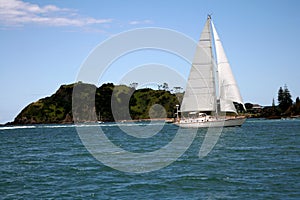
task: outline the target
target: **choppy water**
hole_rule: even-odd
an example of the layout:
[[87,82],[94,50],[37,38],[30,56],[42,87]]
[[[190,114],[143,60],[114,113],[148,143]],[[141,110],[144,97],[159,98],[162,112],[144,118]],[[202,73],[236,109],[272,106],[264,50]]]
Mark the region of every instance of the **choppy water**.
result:
[[[74,126],[70,125],[52,125],[0,127],[0,199],[152,199],[300,199],[300,120],[247,120],[242,127],[234,128],[225,128],[217,144],[207,157],[199,159],[198,154],[199,148],[206,132],[200,130],[192,145],[176,162],[160,170],[147,173],[138,174],[121,172],[106,166],[95,159],[83,146]],[[169,124],[165,125],[163,132],[147,142],[140,143],[125,136],[115,124],[103,124],[102,126],[111,140],[130,151],[139,151],[145,149],[152,151],[168,143],[174,136],[175,126]]]

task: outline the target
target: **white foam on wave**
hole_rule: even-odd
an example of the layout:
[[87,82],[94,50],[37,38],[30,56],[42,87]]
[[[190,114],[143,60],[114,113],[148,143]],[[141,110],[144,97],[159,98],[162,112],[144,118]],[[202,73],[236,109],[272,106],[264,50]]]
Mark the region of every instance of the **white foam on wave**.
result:
[[0,130],[7,130],[22,129],[28,129],[43,128],[59,128],[74,127],[73,123],[72,125],[28,125],[18,126],[20,125],[14,126],[6,126],[0,127]]
[[0,130],[5,130],[20,129],[35,128],[37,127],[35,126],[29,125],[31,126],[6,126],[0,127]]
[[135,123],[129,122],[125,122],[123,123],[113,123],[89,124],[65,124],[59,125],[61,124],[53,125],[49,124],[45,125],[31,125],[13,126],[4,126],[0,127],[0,130],[8,130],[19,129],[23,129],[46,128],[61,128],[80,127],[91,127],[95,126],[100,127],[110,127],[129,126],[127,127],[133,126],[131,127],[138,126],[155,126],[162,125],[166,124],[162,122],[149,123],[139,122]]
[[61,125],[41,125],[36,128],[64,128],[75,127],[75,125],[73,124],[65,124]]

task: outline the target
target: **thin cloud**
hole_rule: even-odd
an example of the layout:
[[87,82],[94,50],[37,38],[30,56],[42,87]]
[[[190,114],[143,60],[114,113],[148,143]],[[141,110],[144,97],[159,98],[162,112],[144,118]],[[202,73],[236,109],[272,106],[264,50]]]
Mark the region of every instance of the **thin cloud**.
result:
[[136,20],[134,21],[130,21],[129,24],[132,25],[136,25],[149,24],[153,24],[153,21],[149,20],[139,20],[141,21]]
[[103,24],[112,22],[112,19],[98,19],[90,17],[83,17],[79,16],[76,10],[65,8],[60,8],[54,5],[39,6],[39,5],[18,0],[0,0],[0,24],[6,26],[23,26],[27,24],[34,24],[50,26],[77,26],[79,27],[88,25],[99,24]]

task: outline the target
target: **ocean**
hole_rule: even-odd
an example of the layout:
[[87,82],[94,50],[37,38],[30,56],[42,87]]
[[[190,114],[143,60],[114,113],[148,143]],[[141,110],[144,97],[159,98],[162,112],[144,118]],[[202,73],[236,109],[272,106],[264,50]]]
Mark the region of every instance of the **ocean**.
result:
[[[93,157],[82,143],[74,125],[46,125],[8,126],[0,127],[0,199],[125,199],[226,199],[300,199],[300,120],[274,120],[248,119],[242,127],[224,128],[218,142],[206,157],[199,158],[198,153],[205,136],[206,129],[198,130],[192,143],[186,151],[174,162],[160,169],[144,173],[123,172],[107,166]],[[154,151],[168,144],[175,137],[177,126],[166,123],[160,133],[150,138],[141,138],[137,139],[132,136],[128,136],[114,123],[100,124],[101,128],[112,142],[122,148],[137,153]],[[138,126],[148,126],[141,122]]]

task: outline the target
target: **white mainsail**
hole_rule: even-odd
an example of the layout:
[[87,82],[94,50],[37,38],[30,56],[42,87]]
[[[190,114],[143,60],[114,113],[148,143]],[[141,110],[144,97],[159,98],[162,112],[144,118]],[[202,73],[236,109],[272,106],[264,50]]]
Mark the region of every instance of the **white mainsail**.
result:
[[183,100],[181,106],[181,112],[200,111],[212,111],[216,110],[216,98],[214,72],[213,58],[212,51],[212,37],[210,25],[210,19],[208,19],[201,34],[192,65],[189,76]]
[[212,21],[211,22],[212,30],[214,39],[217,63],[219,84],[219,93],[220,107],[221,111],[226,112],[236,112],[235,106],[234,106],[233,102],[236,102],[241,104],[244,106],[242,98],[236,82],[231,69],[221,42],[217,32],[214,25]]

